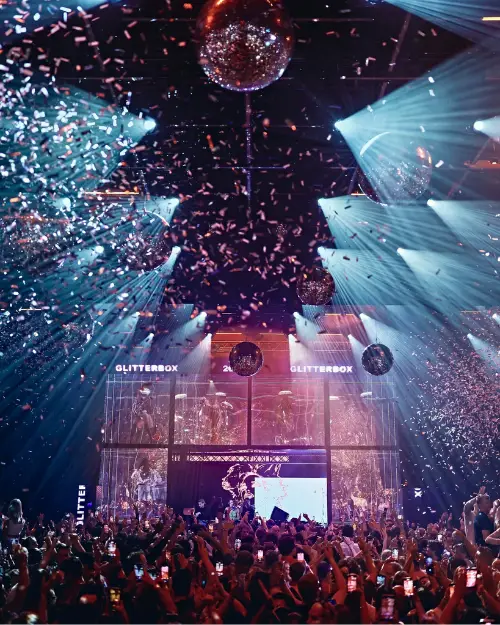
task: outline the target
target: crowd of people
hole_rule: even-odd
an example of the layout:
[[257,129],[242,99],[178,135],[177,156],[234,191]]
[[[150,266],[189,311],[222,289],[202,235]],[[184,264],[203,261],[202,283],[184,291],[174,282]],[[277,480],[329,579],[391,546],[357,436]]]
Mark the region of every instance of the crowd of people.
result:
[[465,504],[461,520],[444,513],[438,522],[424,526],[408,522],[387,508],[376,514],[361,513],[355,521],[321,526],[306,515],[279,523],[246,513],[239,519],[231,519],[227,509],[218,509],[210,520],[190,509],[181,516],[168,507],[155,519],[137,507],[132,519],[90,513],[81,524],[70,513],[57,523],[47,521],[42,513],[32,524],[24,519],[20,500],[12,500],[2,520],[2,554],[0,564],[0,621],[6,623],[438,623],[467,623],[500,622],[500,500],[493,502],[484,490]]

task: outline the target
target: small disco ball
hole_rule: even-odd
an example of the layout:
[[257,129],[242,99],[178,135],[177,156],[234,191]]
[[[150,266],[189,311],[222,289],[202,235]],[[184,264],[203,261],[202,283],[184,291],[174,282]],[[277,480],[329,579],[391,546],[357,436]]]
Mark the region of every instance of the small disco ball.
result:
[[306,305],[314,305],[319,306],[329,304],[335,292],[335,283],[333,277],[325,269],[316,267],[311,270],[302,270],[300,276],[297,281],[297,293],[301,302]]
[[365,370],[372,375],[377,376],[383,375],[389,372],[393,366],[394,360],[393,354],[389,348],[382,344],[370,344],[364,351],[362,355],[362,365]]
[[426,148],[416,142],[410,142],[392,132],[386,132],[378,135],[366,143],[360,151],[359,187],[370,200],[382,205],[393,205],[413,203],[419,199],[428,189],[432,176],[432,157]]
[[293,46],[293,25],[279,0],[208,0],[201,12],[197,22],[198,60],[207,76],[214,82],[227,89],[242,92],[262,89],[280,78],[286,69],[291,57]]
[[145,214],[140,220],[136,220],[134,228],[119,242],[116,248],[121,263],[127,266],[131,271],[150,271],[155,269],[167,261],[171,253],[171,240],[169,236],[168,230],[163,224],[161,219],[154,215]]
[[232,370],[238,375],[245,377],[249,377],[257,374],[263,365],[263,355],[259,346],[251,342],[243,342],[234,346],[231,350],[229,357],[229,363]]

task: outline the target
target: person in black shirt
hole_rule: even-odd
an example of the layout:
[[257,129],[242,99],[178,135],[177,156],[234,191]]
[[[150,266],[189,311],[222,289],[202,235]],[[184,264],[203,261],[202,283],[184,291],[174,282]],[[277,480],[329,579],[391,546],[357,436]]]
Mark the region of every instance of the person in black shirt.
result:
[[494,531],[494,524],[488,515],[492,508],[492,503],[488,494],[482,494],[477,497],[477,503],[479,512],[474,521],[474,529],[475,543],[478,545],[485,545],[485,538]]

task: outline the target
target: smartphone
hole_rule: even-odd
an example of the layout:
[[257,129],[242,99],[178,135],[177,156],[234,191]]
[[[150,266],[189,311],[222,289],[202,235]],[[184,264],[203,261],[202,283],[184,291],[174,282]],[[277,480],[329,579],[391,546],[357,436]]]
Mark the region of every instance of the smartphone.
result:
[[109,596],[111,604],[115,605],[120,603],[121,599],[121,589],[119,588],[109,588]]
[[216,571],[218,576],[221,576],[223,572],[223,563],[221,562],[217,562],[216,565]]
[[352,525],[354,531],[356,531],[357,527],[357,525],[358,524],[354,523]]
[[466,574],[466,587],[468,588],[472,588],[476,586],[477,576],[477,569],[475,567],[467,569]]
[[112,516],[109,517],[109,522],[112,523],[114,522],[114,517]]
[[394,608],[395,600],[394,596],[384,595],[381,602],[381,612],[380,612],[382,619],[387,620],[392,620],[394,616]]
[[404,581],[404,590],[405,596],[409,597],[413,596],[414,589],[413,580],[410,578],[405,578]]
[[137,565],[137,563],[134,567],[135,574],[137,579],[141,579],[143,576],[144,572],[143,567],[142,565]]
[[161,579],[164,580],[168,580],[169,578],[169,566],[167,565],[165,565],[161,567]]
[[385,576],[381,575],[377,575],[377,584],[378,586],[386,584],[385,583]]
[[302,562],[303,560],[304,562],[304,554],[303,552],[299,552],[297,555],[297,560]]
[[264,556],[264,553],[262,549],[259,549],[257,555],[259,561],[262,561]]
[[399,550],[397,549],[393,549],[392,552],[392,557],[396,559],[400,558],[399,557]]
[[39,616],[35,613],[26,613],[25,615],[26,619],[26,623],[30,625],[34,625],[38,623],[39,621]]
[[241,548],[241,539],[236,539],[234,545],[235,543],[235,549],[238,550]]
[[443,540],[443,536],[442,534],[438,534],[438,538],[437,536],[439,542],[442,542]]
[[107,551],[108,555],[113,556],[115,555],[116,551],[116,543],[112,541],[111,540],[108,544]]
[[213,523],[209,523],[208,527],[209,531],[209,532],[213,532],[214,530],[214,525]]
[[451,599],[453,596],[455,589],[454,584],[451,584],[449,587],[449,598]]
[[151,579],[156,580],[158,576],[157,571],[154,569],[148,569],[148,573],[151,578]]
[[150,528],[150,524],[149,521],[146,520],[144,523],[144,525],[145,529],[149,529]]
[[433,575],[434,571],[433,561],[432,557],[426,557],[425,561],[426,565],[426,573],[429,575]]
[[350,574],[349,576],[348,574],[347,585],[347,589],[348,593],[356,591],[357,587],[357,576],[354,574]]

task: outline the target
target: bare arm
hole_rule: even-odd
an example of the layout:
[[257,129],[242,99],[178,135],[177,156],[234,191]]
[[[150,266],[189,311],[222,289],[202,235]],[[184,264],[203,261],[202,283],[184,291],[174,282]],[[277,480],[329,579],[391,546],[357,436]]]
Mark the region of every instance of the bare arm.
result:
[[486,544],[496,545],[500,545],[500,528],[499,528],[487,536],[485,540]]

